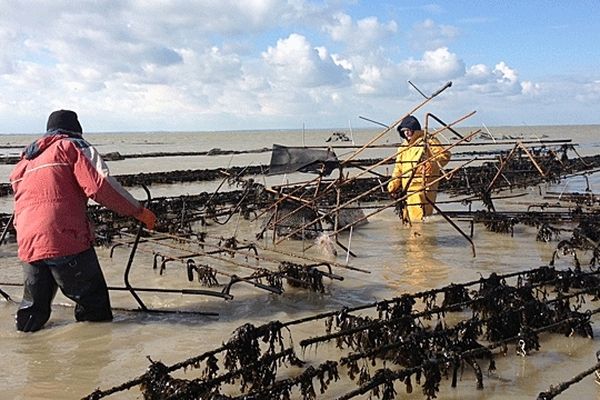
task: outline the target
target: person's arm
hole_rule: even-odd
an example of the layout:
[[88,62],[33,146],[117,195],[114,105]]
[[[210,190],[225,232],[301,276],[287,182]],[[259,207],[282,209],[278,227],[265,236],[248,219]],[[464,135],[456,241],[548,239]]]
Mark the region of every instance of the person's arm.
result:
[[74,176],[85,195],[100,204],[123,216],[131,216],[145,223],[149,229],[153,229],[156,218],[151,212],[144,207],[126,190],[122,186],[114,177],[110,176],[108,167],[95,148],[82,140],[68,140],[66,146],[69,158],[72,162]]
[[446,150],[437,139],[431,138],[429,142],[429,152],[430,156],[427,158],[430,160],[423,165],[423,172],[424,176],[438,175],[439,171],[449,163],[451,155],[450,151]]
[[402,169],[401,154],[401,150],[399,147],[394,168],[392,175],[392,179],[390,181],[387,186],[388,193],[392,194],[396,192],[401,189],[402,185]]
[[440,168],[445,167],[451,159],[451,155],[450,151],[445,149],[445,146],[441,145],[438,139],[432,138],[430,143],[436,145],[430,146],[430,150],[433,158],[432,161],[438,164]]

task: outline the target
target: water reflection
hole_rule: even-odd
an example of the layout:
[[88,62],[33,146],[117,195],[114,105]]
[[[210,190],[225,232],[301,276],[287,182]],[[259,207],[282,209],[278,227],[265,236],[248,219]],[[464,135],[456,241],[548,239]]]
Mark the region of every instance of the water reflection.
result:
[[393,264],[385,263],[383,275],[390,286],[397,288],[398,292],[411,292],[423,290],[434,287],[448,278],[448,266],[437,252],[439,248],[438,239],[439,232],[436,221],[430,220],[429,221],[416,223],[411,226],[404,226],[398,221],[398,226],[391,226],[390,235],[394,239],[390,251],[391,258],[397,261]]

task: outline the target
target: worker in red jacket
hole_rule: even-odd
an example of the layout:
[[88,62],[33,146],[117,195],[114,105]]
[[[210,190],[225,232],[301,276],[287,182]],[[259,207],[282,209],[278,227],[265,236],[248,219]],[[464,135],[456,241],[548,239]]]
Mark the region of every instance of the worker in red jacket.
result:
[[156,221],[156,216],[131,196],[109,173],[108,168],[95,148],[82,138],[82,129],[75,112],[67,110],[58,110],[50,114],[45,135],[29,145],[22,154],[21,159],[10,174],[10,180],[14,193],[14,226],[16,231],[19,258],[23,261],[24,277],[24,291],[23,298],[16,315],[16,326],[19,331],[31,332],[41,329],[50,317],[52,301],[58,288],[69,298],[76,303],[75,314],[76,321],[112,321],[112,313],[107,286],[94,249],[94,228],[86,213],[89,198],[121,215],[134,217],[144,223],[148,229],[153,229]]

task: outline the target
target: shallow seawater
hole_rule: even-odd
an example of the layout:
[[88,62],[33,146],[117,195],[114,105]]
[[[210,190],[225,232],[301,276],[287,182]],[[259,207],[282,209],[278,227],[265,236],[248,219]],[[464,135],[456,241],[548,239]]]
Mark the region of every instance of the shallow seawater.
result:
[[[226,301],[215,297],[172,294],[144,293],[140,295],[147,306],[158,309],[183,309],[218,313],[218,316],[155,314],[116,310],[113,323],[75,323],[69,301],[59,294],[50,320],[45,329],[33,334],[15,332],[13,317],[17,304],[0,300],[0,330],[3,366],[0,370],[0,399],[79,399],[97,388],[108,389],[144,374],[150,359],[170,365],[218,347],[229,339],[234,329],[247,322],[258,325],[274,320],[285,322],[322,312],[361,305],[396,296],[478,279],[493,272],[506,273],[547,265],[557,244],[535,242],[536,228],[518,226],[512,236],[488,232],[482,225],[475,225],[473,240],[475,253],[467,240],[440,216],[434,216],[424,223],[408,227],[401,225],[393,210],[388,209],[369,218],[369,223],[339,237],[358,257],[348,257],[348,265],[369,273],[338,267],[333,272],[344,277],[343,281],[325,280],[326,293],[320,295],[289,287],[281,296],[239,282],[232,287],[233,300]],[[517,356],[512,345],[506,355],[497,354],[497,372],[484,373],[484,390],[476,390],[474,374],[467,369],[462,373],[457,388],[451,388],[448,378],[442,380],[438,399],[529,399],[595,364],[598,340],[542,333],[540,350],[526,357]],[[163,151],[204,151],[212,148],[231,149],[257,149],[277,143],[290,145],[323,144],[330,132],[308,132],[303,139],[300,132],[275,132],[108,134],[91,134],[88,138],[101,152],[118,151],[123,154]],[[269,152],[236,156],[159,158],[108,162],[113,174],[204,168],[233,165],[269,164]],[[184,268],[174,262],[161,274],[153,266],[151,253],[138,250],[132,268],[131,285],[138,287],[199,288],[196,282],[188,282]],[[2,284],[21,282],[22,278],[14,242],[0,247],[0,287],[18,301],[22,288]],[[98,252],[109,286],[124,286],[123,275],[129,256],[129,248],[117,247],[112,257],[108,248],[99,248]],[[600,127],[571,127],[573,141],[581,144],[577,149],[583,154],[595,154],[598,149]],[[335,258],[310,243],[287,241],[279,245],[280,249],[345,264],[347,255],[340,251]],[[239,219],[220,228],[215,226],[207,228],[213,235],[251,237],[260,229],[257,223]],[[155,197],[211,190],[217,185],[211,184],[162,185],[149,188]],[[598,399],[598,386],[590,376],[558,398]],[[340,358],[339,351],[332,346],[296,350],[300,357],[309,362]],[[498,210],[521,210],[528,201],[539,198],[538,189],[514,191],[525,196],[510,198],[497,203]],[[325,333],[323,321],[296,325],[290,328],[295,345],[302,339]],[[111,291],[113,306],[126,309],[137,309],[137,303],[127,291]],[[583,190],[589,182],[574,178],[542,190],[563,191]],[[563,127],[539,127],[538,135],[558,138],[566,132]],[[416,385],[412,394],[405,394],[404,385],[397,384],[398,398],[420,399],[424,396]],[[353,389],[355,384],[347,384],[318,398],[335,398]],[[142,394],[134,388],[107,398],[140,399]],[[0,141],[25,144],[34,138],[1,136]],[[366,143],[374,131],[354,132],[357,143]],[[439,198],[442,209],[462,210],[461,204],[442,203],[449,198],[443,195]],[[6,182],[11,166],[0,165],[0,181]],[[10,199],[0,198],[0,211],[10,212]],[[517,128],[498,128],[498,134],[521,134]],[[572,267],[571,258],[558,259],[557,267]],[[595,174],[589,180],[593,192],[600,182]],[[467,233],[470,228],[468,221],[457,221],[458,226]],[[242,268],[232,267],[232,274],[249,274]],[[137,198],[144,199],[143,190],[131,189]],[[192,370],[176,377],[195,377]],[[372,153],[384,154],[393,150],[383,148]],[[269,237],[260,243],[269,248]],[[597,326],[593,325],[595,336],[600,334]],[[487,361],[480,364],[486,372]],[[294,177],[277,177],[277,181]]]

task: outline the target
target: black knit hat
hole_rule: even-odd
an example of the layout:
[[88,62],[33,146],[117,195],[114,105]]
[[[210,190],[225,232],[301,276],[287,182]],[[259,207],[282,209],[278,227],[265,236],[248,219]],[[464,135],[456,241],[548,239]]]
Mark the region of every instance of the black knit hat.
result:
[[397,127],[398,132],[402,138],[406,138],[403,132],[402,133],[402,129],[409,129],[412,131],[417,131],[421,130],[421,126],[419,122],[415,116],[409,115],[403,119]]
[[82,128],[78,120],[77,114],[73,111],[67,110],[58,110],[51,113],[48,119],[47,124],[46,131],[48,132],[56,130],[62,130],[75,133],[82,133]]

